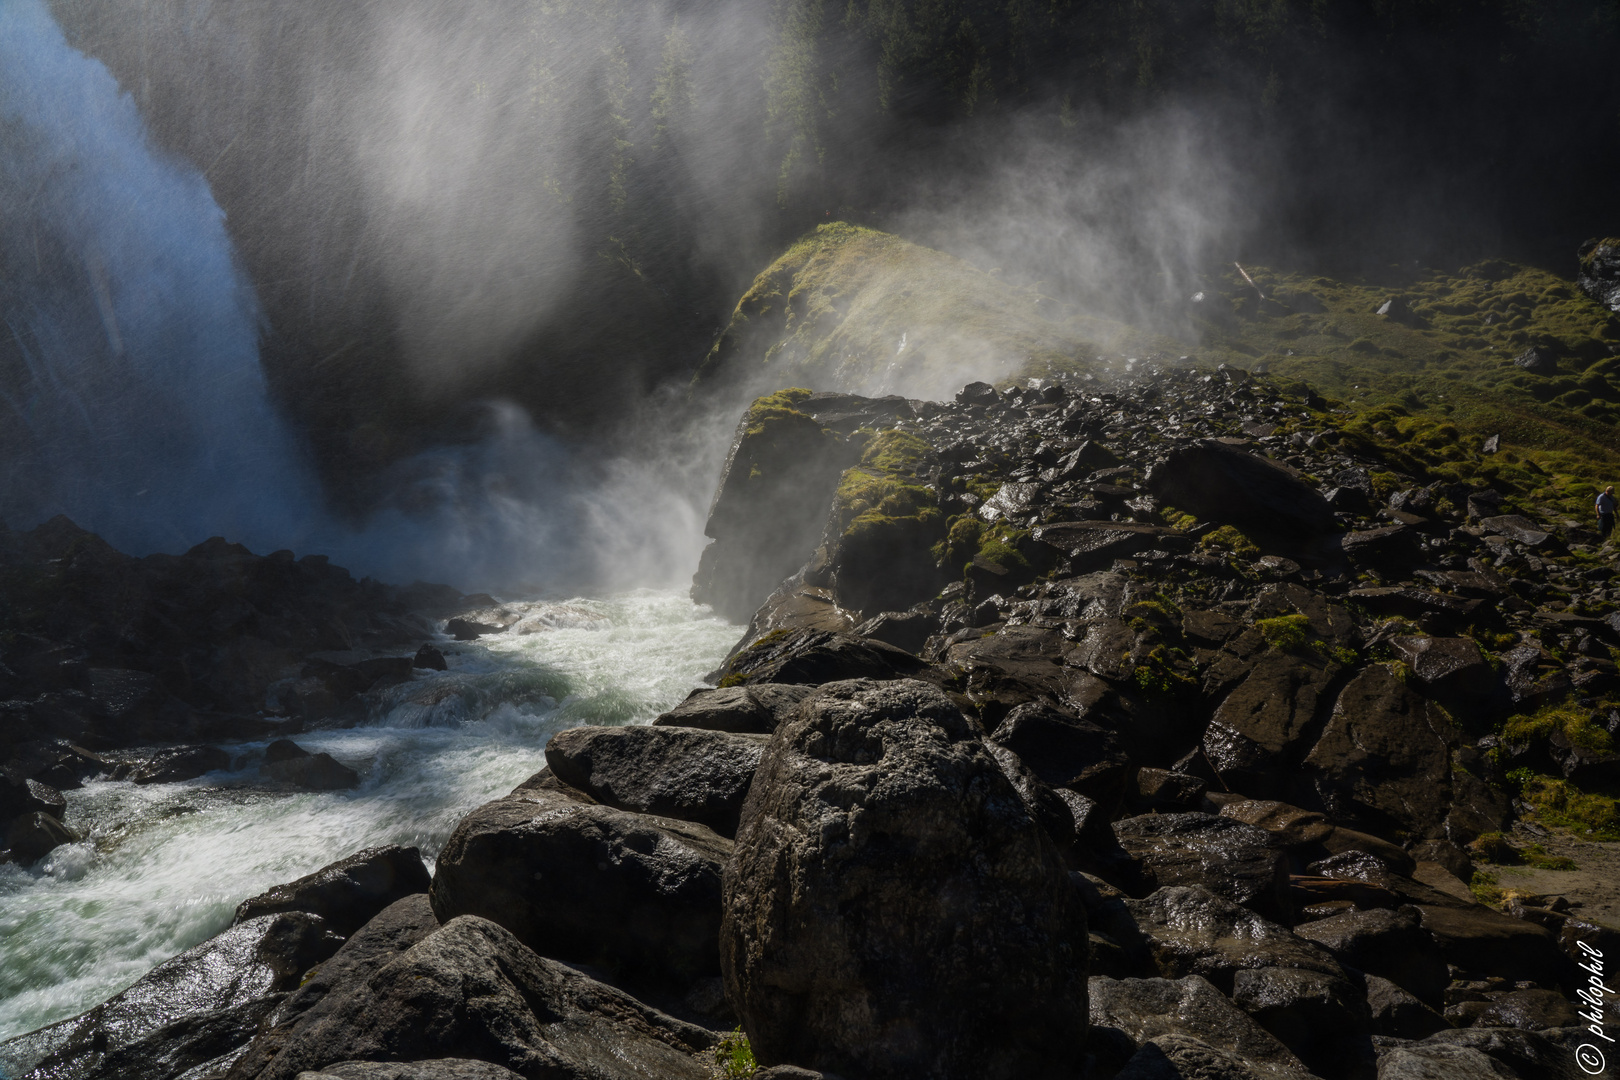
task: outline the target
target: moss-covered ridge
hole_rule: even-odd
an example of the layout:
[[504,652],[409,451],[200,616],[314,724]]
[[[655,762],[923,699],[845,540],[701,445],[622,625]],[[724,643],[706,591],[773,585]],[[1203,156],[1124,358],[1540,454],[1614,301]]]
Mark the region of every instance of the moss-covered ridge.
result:
[[1082,367],[1101,351],[1176,346],[1118,322],[1060,312],[1061,305],[1035,291],[1007,284],[996,272],[876,230],[839,222],[823,225],[803,237],[755,279],[696,375],[698,385],[740,381],[747,387],[788,382],[863,394],[900,393],[912,397],[942,398],[972,379],[998,380]]

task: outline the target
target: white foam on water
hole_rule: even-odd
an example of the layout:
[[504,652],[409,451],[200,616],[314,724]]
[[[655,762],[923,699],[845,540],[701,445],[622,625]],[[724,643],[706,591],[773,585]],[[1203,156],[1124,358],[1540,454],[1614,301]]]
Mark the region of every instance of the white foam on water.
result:
[[325,751],[362,774],[357,790],[316,794],[273,790],[257,774],[265,742],[226,745],[237,770],[165,786],[99,781],[67,794],[69,823],[90,833],[84,842],[59,848],[34,868],[0,867],[0,1041],[73,1015],[116,993],[161,962],[226,928],[239,901],[369,846],[392,843],[417,846],[431,862],[458,821],[480,803],[503,794],[544,765],[544,745],[555,731],[582,724],[644,723],[682,699],[722,658],[739,631],[678,594],[648,590],[607,598],[506,605],[523,613],[524,632],[510,631],[467,643],[441,643],[451,660],[448,672],[423,671],[380,698],[372,725],[298,735],[295,741],[313,752]]

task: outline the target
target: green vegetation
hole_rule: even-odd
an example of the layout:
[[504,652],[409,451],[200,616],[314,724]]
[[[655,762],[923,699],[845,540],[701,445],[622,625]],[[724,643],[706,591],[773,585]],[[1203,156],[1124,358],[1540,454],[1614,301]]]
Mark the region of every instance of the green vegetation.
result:
[[1620,841],[1620,805],[1613,796],[1584,792],[1565,780],[1536,774],[1525,775],[1516,770],[1509,777],[1518,781],[1522,798],[1534,808],[1537,820],[1544,824],[1567,828],[1575,835],[1583,839],[1611,842]]
[[1512,716],[1503,723],[1500,734],[1506,740],[1518,743],[1543,743],[1556,732],[1561,733],[1570,744],[1595,753],[1608,753],[1614,750],[1613,739],[1609,733],[1591,721],[1591,709],[1578,707],[1569,701],[1545,706],[1532,714]]
[[1278,651],[1287,652],[1296,651],[1306,646],[1309,621],[1304,615],[1293,614],[1258,620],[1255,625],[1269,645]]
[[1238,558],[1253,559],[1260,555],[1261,549],[1245,534],[1234,526],[1227,525],[1213,530],[1200,540],[1200,546],[1225,548]]
[[1470,891],[1478,902],[1493,907],[1498,907],[1504,902],[1506,895],[1500,887],[1496,877],[1488,872],[1476,869],[1470,882]]
[[726,1080],[743,1080],[754,1075],[759,1068],[748,1038],[740,1026],[731,1033],[723,1037],[714,1049],[715,1060]]

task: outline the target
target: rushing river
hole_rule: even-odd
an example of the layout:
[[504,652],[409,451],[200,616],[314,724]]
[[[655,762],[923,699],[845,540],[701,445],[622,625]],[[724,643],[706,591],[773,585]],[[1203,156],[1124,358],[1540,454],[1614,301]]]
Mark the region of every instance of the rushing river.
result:
[[84,842],[59,848],[32,870],[0,865],[0,1041],[77,1013],[121,990],[158,963],[226,928],[239,901],[365,847],[393,843],[418,846],[430,863],[459,819],[477,805],[506,792],[544,765],[544,746],[552,733],[576,725],[644,723],[683,698],[723,657],[739,630],[675,593],[643,591],[609,598],[529,603],[525,619],[505,633],[466,643],[441,643],[451,664],[448,672],[418,671],[412,681],[389,689],[368,726],[298,735],[297,742],[311,751],[325,751],[362,774],[359,789],[334,793],[294,793],[268,789],[257,774],[264,743],[227,744],[235,770],[184,783],[146,786],[102,781],[68,793],[68,823],[89,834]]

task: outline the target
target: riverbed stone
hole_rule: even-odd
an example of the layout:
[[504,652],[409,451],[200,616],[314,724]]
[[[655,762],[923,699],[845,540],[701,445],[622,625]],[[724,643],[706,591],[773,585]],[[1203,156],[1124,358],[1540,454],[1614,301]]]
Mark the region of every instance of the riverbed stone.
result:
[[685,700],[653,721],[653,726],[677,726],[737,733],[759,733],[769,735],[796,710],[800,702],[814,690],[813,686],[800,684],[758,683],[753,685],[695,689]]
[[667,816],[708,826],[723,836],[735,837],[742,804],[769,736],[761,734],[736,734],[687,728],[639,726],[615,727],[584,726],[559,732],[546,743],[546,762],[558,779],[591,795],[603,804],[640,813]]
[[734,859],[726,867],[722,958],[728,994],[762,1064],[790,1063],[865,1078],[931,1075],[1065,1075],[1086,1029],[1086,935],[1084,910],[1053,846],[984,746],[982,730],[936,687],[921,682],[859,680],[826,685],[771,739],[745,806]]
[[130,778],[134,783],[143,785],[181,782],[193,779],[210,772],[227,770],[231,764],[229,754],[219,747],[203,745],[166,748],[138,766]]
[[1304,1080],[1311,1075],[1302,1062],[1264,1028],[1199,975],[1180,978],[1117,979],[1095,976],[1089,980],[1090,1019],[1094,1029],[1113,1028],[1123,1032],[1137,1047],[1167,1035],[1194,1037],[1211,1047],[1236,1055],[1260,1076],[1280,1080]]
[[426,893],[432,881],[417,848],[390,845],[365,849],[289,883],[283,884],[242,902],[236,909],[234,924],[263,915],[286,911],[304,911],[322,917],[335,933],[347,938],[393,902],[415,893]]
[[597,963],[616,971],[684,982],[719,973],[718,941],[721,900],[721,869],[731,855],[732,842],[705,826],[667,817],[640,814],[594,803],[590,796],[561,789],[554,777],[519,789],[472,812],[453,830],[438,859],[431,889],[433,908],[443,922],[462,915],[477,915],[499,923],[536,951],[564,960]]
[[290,740],[282,739],[270,743],[266,750],[263,771],[272,780],[306,790],[324,791],[352,789],[359,785],[360,777],[356,771],[338,762],[327,753],[311,753]]
[[342,990],[323,1015],[293,1032],[257,1080],[294,1080],[299,1074],[350,1061],[422,1061],[441,1058],[470,1058],[499,1065],[531,1080],[547,1077],[591,1077],[595,1080],[642,1080],[649,1075],[676,1080],[709,1080],[709,1069],[700,1056],[718,1040],[714,1033],[666,1015],[566,965],[534,953],[503,927],[475,916],[456,917],[378,969],[367,979]]
[[1199,885],[1274,920],[1287,921],[1292,913],[1287,893],[1288,877],[1286,861],[1270,844],[1265,831],[1226,817],[1197,812],[1140,815],[1115,822],[1113,828],[1117,841],[1129,858],[1119,869],[1139,896],[1169,885]]

